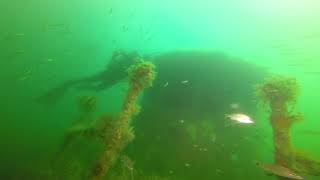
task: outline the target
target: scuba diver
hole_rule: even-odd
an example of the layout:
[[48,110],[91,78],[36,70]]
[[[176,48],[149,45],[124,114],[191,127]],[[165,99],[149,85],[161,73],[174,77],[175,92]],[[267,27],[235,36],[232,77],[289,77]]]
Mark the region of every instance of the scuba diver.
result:
[[141,59],[139,55],[135,52],[128,53],[121,51],[114,51],[110,61],[104,70],[93,75],[77,79],[70,80],[63,83],[50,90],[44,94],[36,98],[36,101],[45,104],[53,104],[63,97],[63,96],[69,89],[74,88],[81,90],[87,90],[100,91],[111,87],[127,77],[127,73],[126,71],[128,67],[136,63]]

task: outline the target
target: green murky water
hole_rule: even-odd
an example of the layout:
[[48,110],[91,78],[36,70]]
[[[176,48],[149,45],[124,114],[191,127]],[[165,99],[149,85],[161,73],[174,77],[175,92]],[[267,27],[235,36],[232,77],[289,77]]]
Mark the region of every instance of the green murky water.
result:
[[[279,177],[265,173],[255,162],[273,163],[276,152],[274,144],[273,131],[268,119],[273,111],[259,104],[254,87],[275,74],[296,79],[299,89],[294,112],[300,112],[305,120],[293,124],[290,128],[292,149],[311,156],[312,162],[307,161],[301,166],[289,167],[306,179],[318,179],[320,155],[319,104],[320,55],[318,50],[320,45],[320,3],[315,0],[284,0],[280,2],[275,0],[234,0],[230,1],[210,0],[103,0],[35,1],[1,0],[0,61],[1,96],[0,107],[0,178],[8,180],[94,179],[93,175],[99,173],[94,167],[106,151],[117,149],[106,145],[112,141],[106,133],[114,135],[118,128],[109,132],[108,122],[101,131],[95,129],[70,136],[70,132],[97,127],[108,120],[113,123],[120,119],[110,117],[125,111],[123,104],[130,89],[126,69],[132,65],[132,60],[142,58],[155,65],[156,77],[151,88],[145,89],[136,101],[140,108],[140,112],[129,118],[134,139],[113,153],[110,161],[105,161],[102,166],[109,166],[102,179],[142,180],[147,179],[204,179],[275,179]],[[239,112],[249,115],[255,124],[240,124],[228,119],[225,115]],[[290,162],[294,164],[298,159],[291,155]],[[113,52],[120,52],[119,58]]]

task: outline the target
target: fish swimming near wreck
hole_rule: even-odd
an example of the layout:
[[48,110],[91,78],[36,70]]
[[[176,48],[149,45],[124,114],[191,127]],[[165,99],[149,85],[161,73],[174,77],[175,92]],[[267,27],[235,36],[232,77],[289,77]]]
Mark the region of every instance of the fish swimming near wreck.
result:
[[247,124],[251,124],[255,122],[248,116],[248,115],[240,113],[236,113],[232,114],[228,114],[227,113],[226,118],[228,118],[233,121],[235,121],[239,123]]
[[256,162],[256,165],[261,168],[265,171],[274,175],[291,179],[301,180],[304,179],[303,177],[297,174],[288,168],[285,167],[280,165],[274,164],[265,164],[258,162]]

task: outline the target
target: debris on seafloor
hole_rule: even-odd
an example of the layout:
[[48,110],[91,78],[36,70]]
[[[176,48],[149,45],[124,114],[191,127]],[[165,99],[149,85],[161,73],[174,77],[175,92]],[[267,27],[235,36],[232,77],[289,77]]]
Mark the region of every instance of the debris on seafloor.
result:
[[228,114],[225,116],[231,120],[235,121],[239,123],[247,124],[251,124],[255,122],[248,116],[248,115],[240,113],[237,113],[233,114]]
[[261,168],[265,171],[267,172],[278,176],[287,178],[292,179],[296,179],[301,180],[304,178],[302,177],[291,170],[290,169],[280,165],[274,164],[262,164],[258,162],[256,162],[256,165]]

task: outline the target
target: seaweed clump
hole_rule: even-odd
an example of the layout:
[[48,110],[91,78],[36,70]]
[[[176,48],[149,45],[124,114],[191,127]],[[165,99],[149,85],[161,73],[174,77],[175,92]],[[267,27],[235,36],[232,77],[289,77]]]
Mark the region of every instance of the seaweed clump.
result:
[[102,116],[101,120],[103,122],[100,128],[102,131],[100,132],[104,145],[104,149],[102,153],[95,163],[94,167],[91,171],[90,179],[95,180],[99,180],[103,178],[108,172],[111,167],[115,164],[118,159],[121,152],[126,146],[129,143],[134,139],[134,134],[133,129],[130,125],[130,121],[135,114],[139,113],[139,107],[137,104],[138,96],[142,93],[144,89],[152,86],[152,83],[155,78],[155,67],[152,63],[148,62],[140,61],[140,62],[129,67],[127,71],[129,76],[129,88],[123,104],[121,112],[114,118],[109,118],[112,116],[106,115]]
[[[296,79],[288,77],[278,76],[279,77],[274,77],[268,80],[264,83],[256,87],[256,95],[263,104],[269,106],[271,112],[269,117],[269,121],[272,127],[273,131],[273,139],[275,151],[274,152],[274,159],[275,163],[285,167],[289,167],[298,172],[305,173],[315,175],[319,175],[320,169],[318,169],[320,162],[313,160],[310,158],[299,152],[292,147],[291,139],[290,130],[293,124],[298,121],[302,121],[303,117],[301,113],[294,112],[294,108],[296,103],[299,92],[299,87]],[[303,172],[301,172],[303,168]]]
[[264,84],[260,85],[257,86],[256,90],[256,94],[259,99],[265,104],[269,104],[270,102],[271,110],[276,110],[273,108],[277,108],[280,106],[294,105],[299,94],[299,87],[297,82],[295,78],[292,78],[280,76],[275,76],[266,81]]

